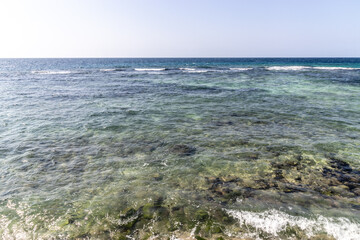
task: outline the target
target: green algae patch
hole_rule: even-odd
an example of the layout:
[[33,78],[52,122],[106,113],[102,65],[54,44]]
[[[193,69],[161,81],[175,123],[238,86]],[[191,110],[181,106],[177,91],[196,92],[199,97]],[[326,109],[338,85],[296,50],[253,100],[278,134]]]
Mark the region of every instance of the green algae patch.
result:
[[145,205],[144,205],[142,209],[142,214],[143,218],[148,219],[152,219],[154,214],[154,209],[155,211],[153,204],[149,203]]
[[209,217],[209,214],[204,210],[199,210],[195,212],[195,219],[201,222],[202,222],[206,221]]

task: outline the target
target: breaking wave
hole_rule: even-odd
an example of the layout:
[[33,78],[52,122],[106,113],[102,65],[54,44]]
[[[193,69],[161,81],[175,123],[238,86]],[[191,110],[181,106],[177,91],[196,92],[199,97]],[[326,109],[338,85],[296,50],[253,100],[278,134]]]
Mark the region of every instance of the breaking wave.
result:
[[346,218],[341,217],[337,218],[329,217],[318,215],[311,219],[300,216],[293,216],[283,212],[274,209],[262,212],[241,211],[233,210],[226,210],[226,212],[237,220],[242,225],[255,227],[256,232],[252,233],[248,233],[248,236],[257,238],[261,231],[270,234],[275,237],[278,237],[280,232],[285,231],[289,227],[298,227],[306,233],[307,237],[311,237],[322,232],[326,232],[327,234],[332,236],[336,239],[347,240],[351,240],[360,239],[360,223],[353,222]]
[[271,66],[273,67],[269,67],[265,68],[268,70],[281,71],[286,71],[288,70],[295,71],[307,69],[309,69],[312,67],[302,66]]
[[301,66],[272,66],[270,67],[266,67],[267,70],[274,71],[293,71],[310,70],[359,70],[360,68],[341,67],[319,67]]
[[136,68],[133,70],[138,71],[164,71],[167,69],[165,68]]
[[359,70],[360,68],[356,68],[344,67],[313,67],[314,69],[323,70]]

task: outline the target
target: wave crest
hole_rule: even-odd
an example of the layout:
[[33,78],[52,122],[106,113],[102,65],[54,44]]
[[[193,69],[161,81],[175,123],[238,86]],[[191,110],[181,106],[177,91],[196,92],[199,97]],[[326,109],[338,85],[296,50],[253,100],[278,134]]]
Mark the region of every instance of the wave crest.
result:
[[164,71],[167,69],[165,68],[136,68],[133,70],[138,71]]
[[356,68],[344,67],[313,67],[314,69],[323,70],[359,70],[360,68]]
[[270,67],[266,67],[267,70],[274,71],[293,71],[310,70],[359,70],[360,68],[342,67],[319,67],[301,66],[272,66]]
[[309,69],[312,67],[302,66],[271,66],[273,67],[269,67],[265,68],[268,70],[281,71],[285,71],[290,70],[295,71],[307,69]]

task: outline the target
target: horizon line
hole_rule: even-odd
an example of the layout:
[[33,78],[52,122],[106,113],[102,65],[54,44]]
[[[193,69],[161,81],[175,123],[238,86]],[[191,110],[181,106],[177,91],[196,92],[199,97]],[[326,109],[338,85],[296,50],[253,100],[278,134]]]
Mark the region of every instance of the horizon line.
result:
[[252,56],[254,57],[246,56],[235,56],[237,57],[231,56],[233,57],[225,56],[196,56],[198,57],[192,56],[188,56],[178,57],[170,56],[166,57],[162,56],[155,56],[147,57],[149,56],[141,57],[136,57],[120,56],[114,57],[116,56],[112,57],[0,57],[0,59],[126,59],[124,58],[133,59],[145,58],[152,59],[150,58],[165,59],[170,58],[174,59],[187,58],[191,59],[192,58],[200,58],[198,59],[207,58],[234,58],[232,59],[241,58],[360,58],[360,56]]

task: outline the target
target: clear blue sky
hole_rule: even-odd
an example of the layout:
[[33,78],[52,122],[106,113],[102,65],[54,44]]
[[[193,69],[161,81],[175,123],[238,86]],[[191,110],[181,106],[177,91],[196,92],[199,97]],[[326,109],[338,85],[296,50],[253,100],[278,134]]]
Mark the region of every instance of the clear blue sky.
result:
[[334,56],[360,56],[360,0],[354,0],[175,0],[30,0],[0,0],[0,57],[259,57]]

